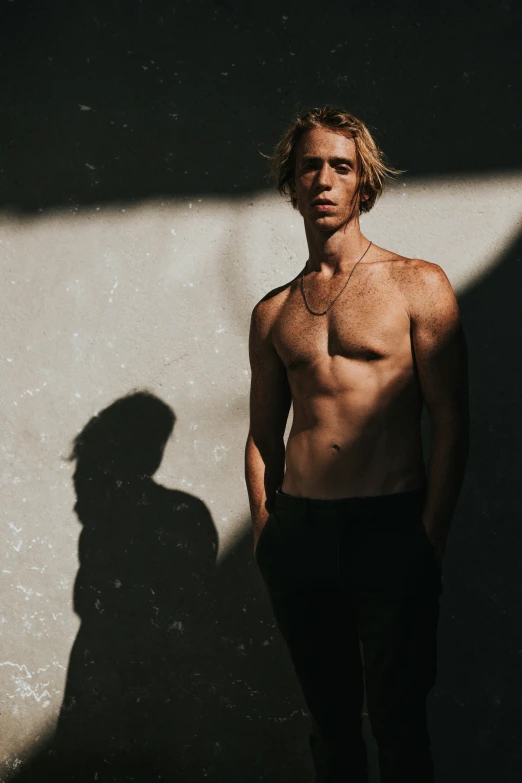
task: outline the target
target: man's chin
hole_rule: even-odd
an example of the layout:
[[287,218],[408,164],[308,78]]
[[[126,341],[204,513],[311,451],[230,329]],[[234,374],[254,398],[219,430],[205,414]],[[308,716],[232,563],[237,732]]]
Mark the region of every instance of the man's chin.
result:
[[343,221],[338,218],[340,217],[329,214],[325,214],[323,215],[313,215],[310,221],[311,225],[319,230],[330,231],[334,231],[339,228],[343,225]]

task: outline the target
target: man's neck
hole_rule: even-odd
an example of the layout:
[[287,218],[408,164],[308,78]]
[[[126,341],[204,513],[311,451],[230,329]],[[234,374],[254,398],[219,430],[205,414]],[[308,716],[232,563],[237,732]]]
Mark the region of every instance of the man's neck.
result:
[[307,271],[321,272],[326,278],[336,273],[341,273],[353,266],[364,252],[368,245],[369,241],[361,232],[358,219],[355,218],[332,233],[318,230],[315,226],[305,225],[305,229],[309,252],[309,259],[307,265]]

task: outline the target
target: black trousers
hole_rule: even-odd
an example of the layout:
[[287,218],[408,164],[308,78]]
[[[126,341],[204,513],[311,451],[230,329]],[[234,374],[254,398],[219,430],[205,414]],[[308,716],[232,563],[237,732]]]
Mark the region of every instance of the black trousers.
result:
[[310,747],[318,783],[367,783],[367,753],[362,734],[364,684],[369,719],[378,749],[381,783],[433,783],[434,775],[426,713],[426,697],[436,679],[437,629],[442,582],[440,566],[421,519],[425,493],[424,489],[388,495],[327,500],[294,497],[277,490],[274,506],[256,546],[256,561],[266,586],[275,619],[287,647],[312,720]]

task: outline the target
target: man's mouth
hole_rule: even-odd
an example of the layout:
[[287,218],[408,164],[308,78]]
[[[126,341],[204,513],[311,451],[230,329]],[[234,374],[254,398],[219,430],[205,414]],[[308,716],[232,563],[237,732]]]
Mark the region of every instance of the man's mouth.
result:
[[322,213],[329,213],[334,210],[335,204],[328,200],[317,200],[312,203],[312,208],[315,212]]

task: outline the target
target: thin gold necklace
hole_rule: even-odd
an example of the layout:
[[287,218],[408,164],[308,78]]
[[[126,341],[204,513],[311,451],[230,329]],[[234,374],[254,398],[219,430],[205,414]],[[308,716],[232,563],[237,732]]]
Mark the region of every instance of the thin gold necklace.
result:
[[360,258],[356,263],[352,269],[345,283],[340,291],[327,308],[322,312],[316,312],[311,309],[306,298],[306,295],[304,285],[304,269],[301,278],[301,285],[304,301],[307,309],[312,315],[321,316],[325,315],[342,293],[346,287],[355,269],[358,264],[364,257],[372,244],[371,240],[368,246]]

